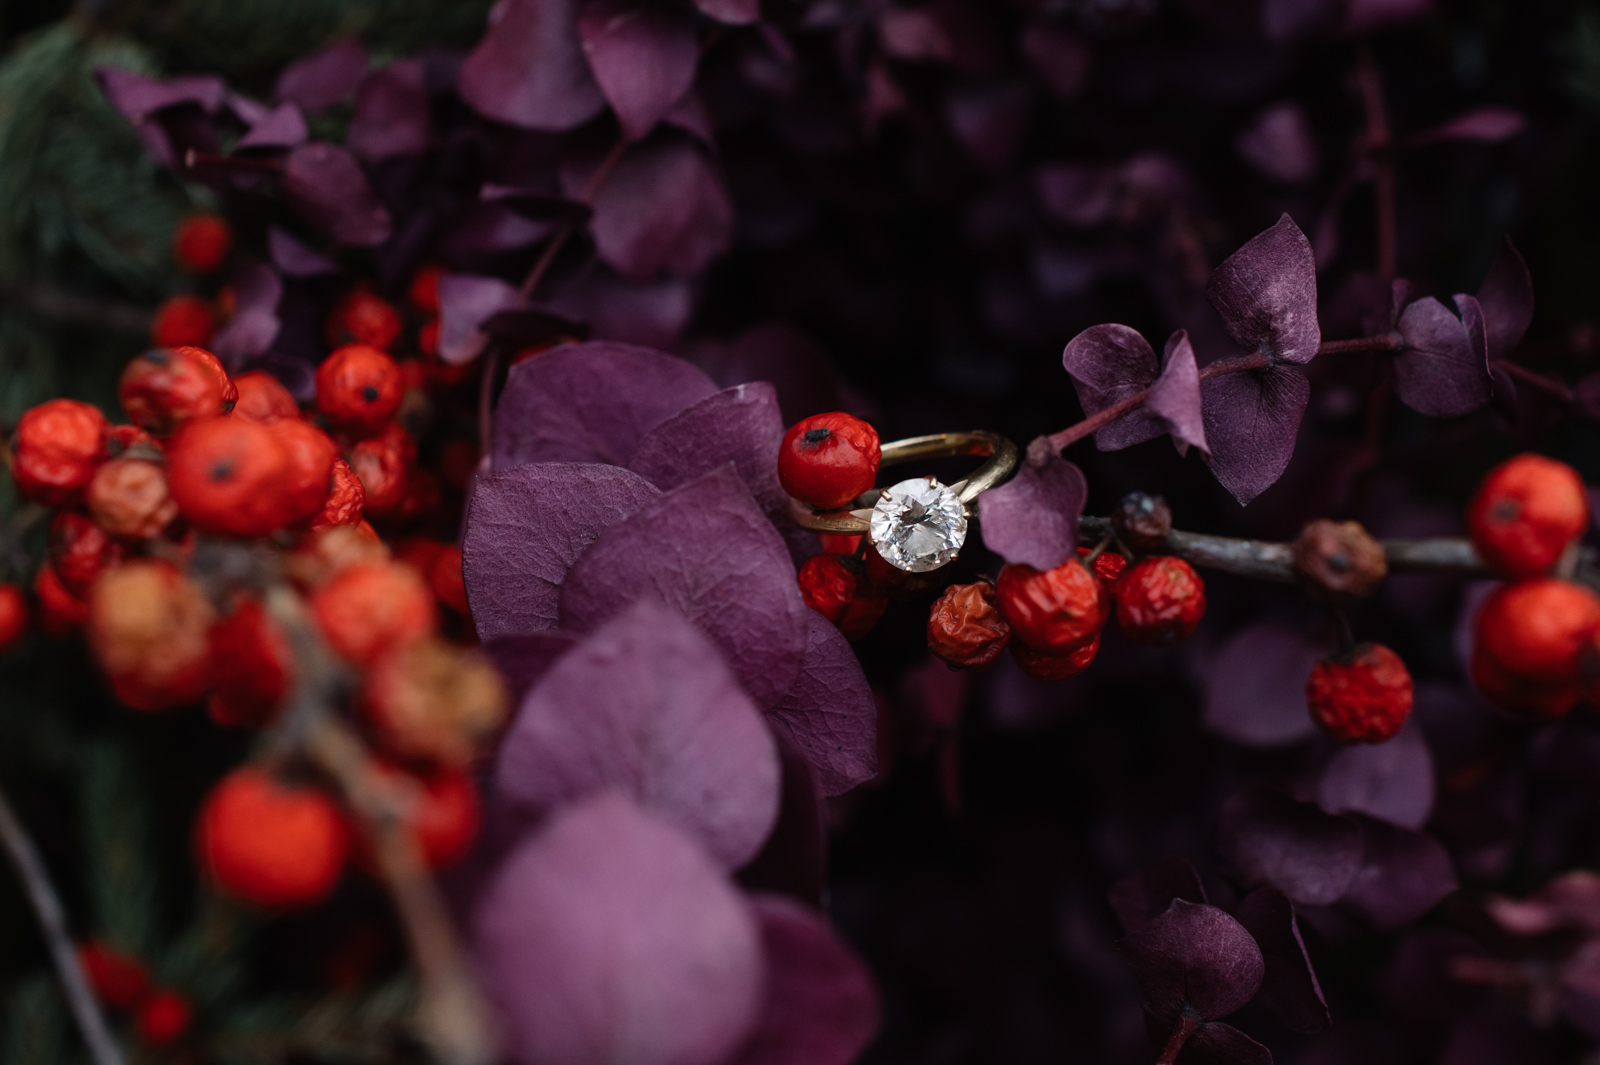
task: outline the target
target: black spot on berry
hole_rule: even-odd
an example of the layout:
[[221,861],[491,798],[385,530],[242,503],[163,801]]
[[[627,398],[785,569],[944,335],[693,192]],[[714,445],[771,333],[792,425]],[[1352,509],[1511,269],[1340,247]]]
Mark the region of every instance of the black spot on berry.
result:
[[214,482],[219,482],[231,479],[235,471],[235,465],[232,460],[221,460],[212,465],[209,472],[209,478]]
[[826,428],[815,428],[804,432],[804,441],[809,444],[819,444],[827,440],[832,434],[830,429]]
[[363,388],[361,393],[364,400],[370,403],[376,401],[379,396],[379,391],[375,386],[369,385]]

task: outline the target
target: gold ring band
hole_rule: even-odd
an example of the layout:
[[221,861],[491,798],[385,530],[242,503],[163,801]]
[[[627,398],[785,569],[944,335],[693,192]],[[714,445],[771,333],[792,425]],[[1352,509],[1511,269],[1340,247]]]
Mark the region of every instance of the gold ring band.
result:
[[[967,477],[949,486],[969,513],[978,495],[1007,481],[1016,470],[1019,454],[1016,445],[1004,436],[986,431],[970,431],[938,434],[909,438],[882,445],[880,468],[928,458],[971,455],[988,457],[988,461]],[[791,517],[801,527],[814,531],[855,535],[869,532],[872,511],[883,490],[875,487],[857,498],[853,508],[823,512],[791,497],[789,509]]]

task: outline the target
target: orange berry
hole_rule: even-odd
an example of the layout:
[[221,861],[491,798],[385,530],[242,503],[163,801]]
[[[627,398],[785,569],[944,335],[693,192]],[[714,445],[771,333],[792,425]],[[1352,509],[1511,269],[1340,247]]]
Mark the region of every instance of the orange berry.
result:
[[362,344],[348,344],[333,351],[319,367],[316,376],[316,406],[336,427],[361,437],[370,436],[382,429],[396,414],[404,397],[404,384],[401,371],[394,359],[376,347]]
[[110,427],[106,418],[98,409],[88,404],[68,399],[55,399],[31,408],[19,419],[12,446],[12,474],[20,492],[28,499],[49,506],[63,506],[77,499],[106,455]]
[[204,274],[213,272],[223,263],[232,245],[233,235],[229,224],[219,215],[208,213],[198,213],[189,216],[178,226],[174,238],[173,250],[175,259],[182,268],[194,273]]
[[318,588],[311,600],[311,610],[324,636],[339,655],[358,665],[370,665],[383,651],[432,633],[437,625],[436,605],[429,588],[413,568],[393,562],[357,563],[338,572]]
[[1578,686],[1549,687],[1531,683],[1506,671],[1480,648],[1474,648],[1469,665],[1469,675],[1474,685],[1487,701],[1504,712],[1529,721],[1540,722],[1552,720],[1569,712],[1583,696]]
[[365,493],[361,482],[345,459],[336,457],[330,470],[329,485],[320,510],[309,524],[312,531],[335,527],[358,524],[363,520]]
[[267,908],[294,908],[314,905],[328,896],[338,883],[349,851],[349,834],[342,812],[332,799],[318,789],[282,783],[263,770],[248,766],[231,772],[214,788],[203,803],[197,827],[197,848],[203,864],[220,888],[248,902]]
[[443,640],[431,637],[397,644],[377,657],[365,679],[360,705],[386,749],[401,757],[454,766],[467,766],[502,726],[508,709],[508,696],[500,676],[481,654],[456,647]]
[[810,558],[799,568],[798,581],[804,602],[838,627],[842,634],[853,641],[868,633],[886,610],[888,601],[886,597],[873,591],[864,575],[853,571],[838,555],[822,554]]
[[279,425],[271,427],[246,419],[219,416],[190,423],[174,438],[169,453],[168,488],[182,515],[200,532],[249,538],[265,536],[285,525],[294,513],[287,495],[292,462],[279,440]]
[[1051,570],[1040,571],[1026,564],[1009,564],[1002,568],[995,588],[1000,609],[1013,628],[1015,636],[1035,651],[1047,655],[1066,655],[1098,637],[1111,611],[1111,597],[1102,581],[1076,558],[1071,559]]
[[1589,502],[1581,476],[1568,465],[1534,454],[1517,455],[1489,472],[1467,509],[1467,521],[1473,543],[1489,567],[1508,577],[1525,577],[1545,573],[1559,560],[1566,547],[1580,537],[1589,525]]
[[927,640],[930,651],[948,664],[962,668],[982,669],[994,664],[1010,641],[1011,627],[999,610],[994,585],[985,579],[976,583],[950,586],[932,606],[927,627]]
[[160,536],[178,516],[178,506],[169,493],[166,468],[162,463],[126,456],[109,460],[97,469],[85,495],[85,503],[94,520],[110,534],[129,539],[153,539]]
[[233,380],[239,395],[232,412],[236,416],[269,423],[284,419],[298,419],[301,415],[299,405],[286,387],[270,374],[260,370],[244,373]]
[[334,307],[327,322],[326,337],[330,345],[355,343],[385,349],[389,348],[402,331],[404,323],[399,311],[392,305],[366,288],[358,287],[346,294]]
[[347,455],[349,465],[361,484],[364,498],[363,513],[377,519],[392,517],[399,513],[405,503],[415,454],[415,444],[403,428],[391,422],[380,435],[358,442]]
[[790,495],[818,508],[833,509],[845,506],[874,485],[881,456],[879,437],[871,425],[847,413],[832,412],[807,417],[789,428],[781,442],[778,460],[778,476],[783,489]]
[[132,360],[124,370],[119,385],[119,399],[130,420],[139,426],[159,435],[170,434],[189,422],[226,413],[238,398],[237,390],[214,355],[198,346],[157,347]]
[[1476,650],[1487,656],[1501,670],[1522,681],[1544,688],[1565,688],[1579,684],[1583,657],[1600,627],[1600,597],[1582,586],[1552,578],[1536,578],[1502,586],[1486,599],[1475,621]]
[[208,636],[215,614],[198,586],[171,564],[163,561],[133,560],[108,570],[95,584],[90,594],[85,628],[91,648],[121,701],[134,708],[147,711],[165,709],[198,701],[211,681]]
[[330,491],[334,462],[337,457],[337,448],[327,434],[309,422],[299,419],[276,422],[271,429],[288,457],[288,468],[281,492],[288,520],[292,522],[313,518],[319,514]]

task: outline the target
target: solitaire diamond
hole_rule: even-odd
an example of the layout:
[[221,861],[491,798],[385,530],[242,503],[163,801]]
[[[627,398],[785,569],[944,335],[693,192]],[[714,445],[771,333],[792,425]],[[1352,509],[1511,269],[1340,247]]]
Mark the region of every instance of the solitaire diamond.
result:
[[911,572],[925,572],[939,568],[955,558],[964,544],[967,528],[966,509],[956,493],[932,477],[922,477],[902,481],[885,490],[875,507],[870,522],[870,540],[884,559],[896,567]]

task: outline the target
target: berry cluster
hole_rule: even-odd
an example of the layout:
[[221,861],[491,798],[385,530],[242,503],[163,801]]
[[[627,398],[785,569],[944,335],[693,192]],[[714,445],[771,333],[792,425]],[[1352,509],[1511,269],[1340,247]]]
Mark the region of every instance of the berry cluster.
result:
[[188,1031],[193,1021],[194,1010],[188,997],[175,989],[156,986],[149,968],[136,957],[121,951],[101,940],[90,940],[79,944],[77,952],[78,961],[95,996],[106,1006],[116,1010],[131,1012],[139,1038],[150,1047],[162,1048],[174,1043]]

